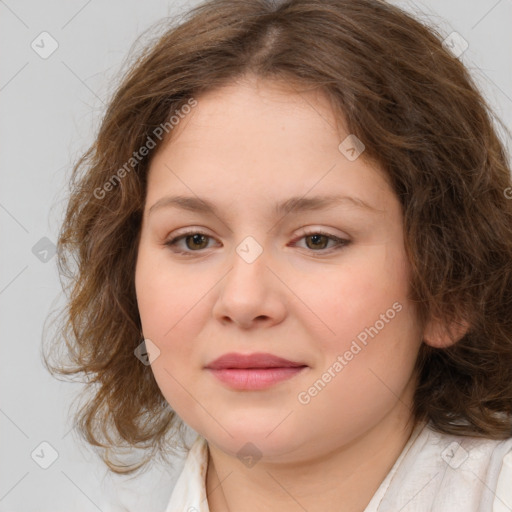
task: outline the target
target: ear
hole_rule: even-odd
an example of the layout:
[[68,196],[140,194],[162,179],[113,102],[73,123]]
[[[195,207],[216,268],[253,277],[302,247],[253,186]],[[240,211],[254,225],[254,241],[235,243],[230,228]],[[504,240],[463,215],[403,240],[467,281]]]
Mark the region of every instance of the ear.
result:
[[424,330],[423,339],[426,344],[435,348],[446,348],[454,344],[462,338],[468,332],[470,325],[466,320],[454,320],[448,327],[443,328],[440,321],[432,320],[427,323],[427,324]]

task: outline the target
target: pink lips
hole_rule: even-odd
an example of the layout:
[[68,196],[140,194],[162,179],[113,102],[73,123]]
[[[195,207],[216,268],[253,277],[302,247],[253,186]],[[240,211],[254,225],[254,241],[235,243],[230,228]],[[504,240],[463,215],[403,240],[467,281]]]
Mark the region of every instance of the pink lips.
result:
[[304,370],[308,366],[303,363],[288,360],[266,353],[257,353],[248,355],[233,353],[229,353],[222,356],[206,366],[206,369],[210,371],[215,377],[232,388],[239,390],[257,390],[267,388],[277,383],[290,378]]

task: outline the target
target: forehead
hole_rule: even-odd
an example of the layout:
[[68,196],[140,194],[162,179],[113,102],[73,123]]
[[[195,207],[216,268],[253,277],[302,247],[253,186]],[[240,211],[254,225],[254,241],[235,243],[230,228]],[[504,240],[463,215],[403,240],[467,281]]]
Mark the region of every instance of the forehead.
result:
[[198,104],[186,115],[182,116],[178,124],[174,127],[166,144],[181,148],[189,144],[205,147],[211,140],[221,144],[220,149],[234,148],[236,144],[246,147],[267,146],[272,139],[275,143],[273,147],[285,149],[289,140],[294,137],[302,139],[306,135],[312,147],[319,142],[330,144],[337,142],[344,129],[344,118],[334,115],[328,96],[318,88],[308,90],[280,82],[253,78],[247,78],[206,92],[195,98]]
[[164,191],[206,197],[224,197],[229,200],[251,196],[286,198],[308,195],[310,189],[313,195],[341,193],[358,196],[364,201],[371,202],[376,209],[385,209],[385,192],[390,192],[386,177],[378,167],[362,158],[350,162],[339,150],[340,142],[349,135],[344,129],[344,120],[335,116],[328,97],[318,90],[297,91],[280,83],[259,81],[244,81],[205,93],[196,98],[197,104],[174,128],[168,141],[160,148],[151,163],[148,184],[148,195],[152,201],[158,199]]

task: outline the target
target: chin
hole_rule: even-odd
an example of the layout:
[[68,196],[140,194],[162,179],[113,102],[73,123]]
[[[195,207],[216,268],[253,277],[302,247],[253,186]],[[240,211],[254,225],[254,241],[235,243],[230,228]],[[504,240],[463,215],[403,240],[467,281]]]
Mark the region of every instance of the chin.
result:
[[249,425],[239,424],[235,426],[223,425],[230,432],[231,436],[221,428],[213,432],[210,430],[201,434],[207,441],[226,453],[241,460],[246,456],[257,458],[265,457],[266,460],[286,461],[288,454],[295,451],[302,443],[291,434],[289,428],[282,428],[281,430],[282,425],[275,429],[278,423],[274,423],[271,427],[267,425],[261,425],[261,428],[257,428],[253,425]]

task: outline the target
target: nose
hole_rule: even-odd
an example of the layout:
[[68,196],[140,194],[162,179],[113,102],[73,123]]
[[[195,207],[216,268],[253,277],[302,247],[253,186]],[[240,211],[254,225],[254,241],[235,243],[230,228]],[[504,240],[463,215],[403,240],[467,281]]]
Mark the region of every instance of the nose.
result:
[[243,257],[243,253],[233,251],[231,268],[219,284],[219,293],[212,312],[216,319],[225,324],[233,324],[243,329],[249,329],[259,326],[271,326],[282,322],[286,314],[286,287],[276,271],[272,267],[265,250],[253,261]]

